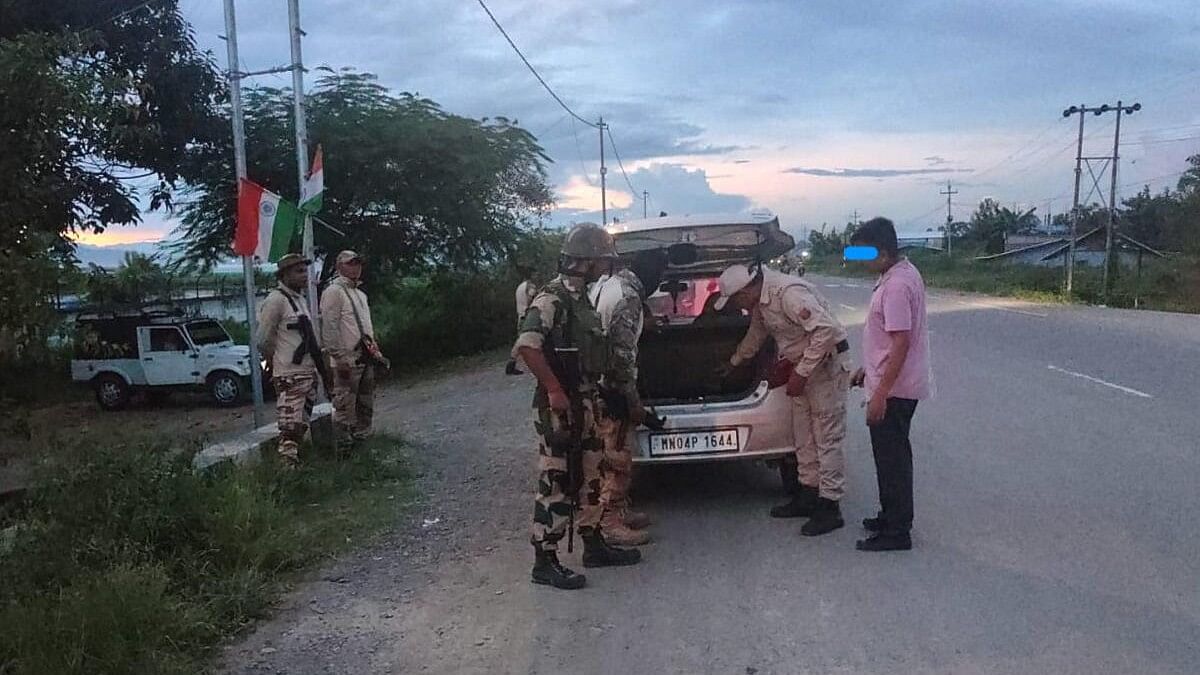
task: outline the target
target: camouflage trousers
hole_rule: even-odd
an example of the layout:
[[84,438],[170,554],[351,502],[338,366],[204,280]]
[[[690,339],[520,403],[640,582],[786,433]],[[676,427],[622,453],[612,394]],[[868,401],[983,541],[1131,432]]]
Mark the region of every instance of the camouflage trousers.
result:
[[846,406],[849,388],[849,373],[844,357],[838,355],[826,359],[813,371],[802,394],[793,399],[793,428],[800,484],[818,488],[821,497],[836,501],[840,500],[844,492],[845,461],[843,448],[846,435]]
[[350,446],[356,441],[364,440],[369,436],[372,426],[374,409],[375,375],[373,366],[360,364],[350,367],[348,378],[343,378],[336,368],[333,369],[334,379],[332,397],[333,419],[339,447],[345,448]]
[[[568,524],[572,509],[566,446],[551,441],[556,436],[569,433],[565,416],[556,414],[547,408],[537,408],[535,414],[535,429],[538,435],[538,482],[533,515],[532,543],[540,551],[556,551],[559,541],[567,534]],[[603,481],[603,444],[597,433],[596,420],[596,400],[592,397],[584,397],[581,431],[581,477],[577,479],[581,487],[577,494],[578,506],[576,525],[580,530],[598,528],[603,513],[600,498]]]
[[605,512],[618,511],[627,506],[628,495],[632,481],[633,464],[632,443],[632,423],[611,418],[602,413],[597,420],[598,434],[603,442],[604,476],[601,492],[601,503]]
[[277,424],[279,432],[278,454],[293,461],[297,460],[299,445],[308,430],[310,418],[316,397],[316,371],[273,377],[272,383],[277,395],[276,406]]

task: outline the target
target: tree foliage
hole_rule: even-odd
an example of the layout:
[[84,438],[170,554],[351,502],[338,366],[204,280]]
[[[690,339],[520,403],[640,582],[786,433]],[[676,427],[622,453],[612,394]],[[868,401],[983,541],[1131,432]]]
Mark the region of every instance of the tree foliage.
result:
[[[188,157],[224,131],[214,110],[224,94],[211,57],[199,52],[175,0],[144,3],[132,0],[0,0],[0,197],[0,362],[9,357],[34,359],[55,319],[53,296],[62,277],[74,269],[73,234],[102,231],[110,225],[138,223],[141,197],[151,207],[166,204],[177,181],[190,179]],[[152,185],[147,196],[137,193],[143,185]]]
[[168,296],[172,285],[172,276],[158,261],[155,257],[133,252],[127,252],[122,263],[114,273],[95,265],[91,265],[86,280],[88,303],[94,306],[112,307],[121,306],[139,307],[153,299]]
[[1010,234],[1029,234],[1038,230],[1042,223],[1036,215],[1036,209],[1016,210],[1001,206],[996,200],[988,198],[983,200],[973,215],[965,235],[967,239],[980,243],[987,254],[1004,252],[1005,237]]
[[[319,226],[314,229],[317,253],[350,248],[363,252],[378,272],[406,272],[449,267],[473,269],[512,253],[524,229],[537,224],[552,202],[543,165],[549,161],[533,136],[506,118],[475,120],[447,113],[434,102],[411,94],[390,94],[371,74],[327,69],[307,98],[306,116],[311,144],[323,146],[326,190],[321,218],[345,233],[345,237]],[[227,144],[205,159],[183,212],[180,252],[189,262],[205,268],[228,256],[233,231],[236,195],[231,150]],[[294,201],[298,185],[290,90],[264,87],[247,90],[245,100],[247,159],[249,178]]]
[[222,134],[215,108],[224,95],[218,72],[209,55],[200,52],[175,0],[142,3],[131,0],[0,0],[0,141],[0,175],[0,202],[5,208],[4,242],[20,244],[36,229],[64,239],[75,232],[100,231],[113,224],[133,224],[139,220],[137,181],[157,176],[157,185],[148,193],[151,208],[170,202],[171,188],[181,179],[188,180],[189,156]]

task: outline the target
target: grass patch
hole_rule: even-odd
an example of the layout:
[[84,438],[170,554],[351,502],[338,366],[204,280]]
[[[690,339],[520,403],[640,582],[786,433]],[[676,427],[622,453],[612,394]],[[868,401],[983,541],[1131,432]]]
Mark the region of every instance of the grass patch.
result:
[[0,557],[0,623],[6,629],[0,645],[0,674],[199,673],[210,650],[222,639],[268,613],[283,584],[298,571],[386,529],[413,498],[412,475],[398,438],[377,436],[350,460],[340,462],[307,448],[304,467],[289,472],[268,461],[250,470],[226,466],[195,474],[188,457],[156,446],[79,447],[40,469],[38,485],[25,502],[8,508],[2,515],[9,534]]
[[[1163,260],[1146,261],[1140,280],[1134,270],[1122,269],[1117,274],[1112,291],[1106,300],[1102,291],[1102,270],[1084,265],[1075,267],[1074,301],[1090,304],[1105,304],[1109,306],[1200,313],[1200,260],[1182,255]],[[1013,297],[1043,303],[1066,302],[1062,289],[1063,273],[1062,268],[980,262],[965,254],[952,257],[923,251],[914,251],[908,256],[918,266],[928,286],[998,296]],[[813,259],[808,268],[815,273],[864,278],[873,277],[862,265],[848,264],[843,266],[839,257]]]

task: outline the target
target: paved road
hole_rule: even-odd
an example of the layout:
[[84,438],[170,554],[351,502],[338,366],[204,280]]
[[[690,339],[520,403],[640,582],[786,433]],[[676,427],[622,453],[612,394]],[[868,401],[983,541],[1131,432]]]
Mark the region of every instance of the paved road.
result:
[[[526,418],[529,380],[502,377],[497,366],[386,394],[384,423],[415,441],[432,499],[391,538],[333,567],[295,592],[277,618],[225,654],[229,672],[636,673],[1194,673],[1200,670],[1200,488],[1200,317],[1089,308],[1048,306],[940,292],[929,303],[938,397],[920,406],[914,426],[917,493],[916,549],[910,553],[864,554],[853,549],[857,526],[813,541],[798,536],[799,523],[769,520],[764,512],[779,499],[775,472],[755,465],[661,468],[639,475],[640,503],[658,519],[644,565],[589,573],[590,588],[571,594],[529,585],[527,532],[532,463]],[[854,523],[876,509],[867,433],[854,407],[848,445],[847,519]],[[871,288],[863,281],[818,278],[856,339]]]

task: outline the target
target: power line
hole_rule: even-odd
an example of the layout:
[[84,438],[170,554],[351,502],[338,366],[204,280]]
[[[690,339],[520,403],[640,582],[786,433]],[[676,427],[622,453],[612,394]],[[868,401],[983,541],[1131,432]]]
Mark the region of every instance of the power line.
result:
[[113,22],[125,17],[161,0],[147,0],[131,8],[118,13],[108,18],[94,23],[83,30],[91,30],[105,24]]
[[605,131],[608,135],[609,141],[613,151],[614,155],[618,161],[618,165],[625,180],[635,198],[640,192],[634,186],[628,176],[624,168],[609,126],[605,124]]
[[595,123],[590,122],[573,111],[554,91],[529,61],[517,46],[487,6],[483,0],[477,0],[479,4],[487,14],[500,33],[543,87],[562,108],[575,119],[592,128],[601,128]]
[[581,169],[585,180],[589,186],[595,187],[595,184],[588,173],[586,168],[580,143],[575,125],[575,121],[574,117],[569,117],[574,138]]
[[1200,139],[1200,135],[1169,139],[1154,139],[1142,141],[1128,142],[1121,143],[1122,146],[1127,146],[1148,145],[1179,142],[1196,140]]

